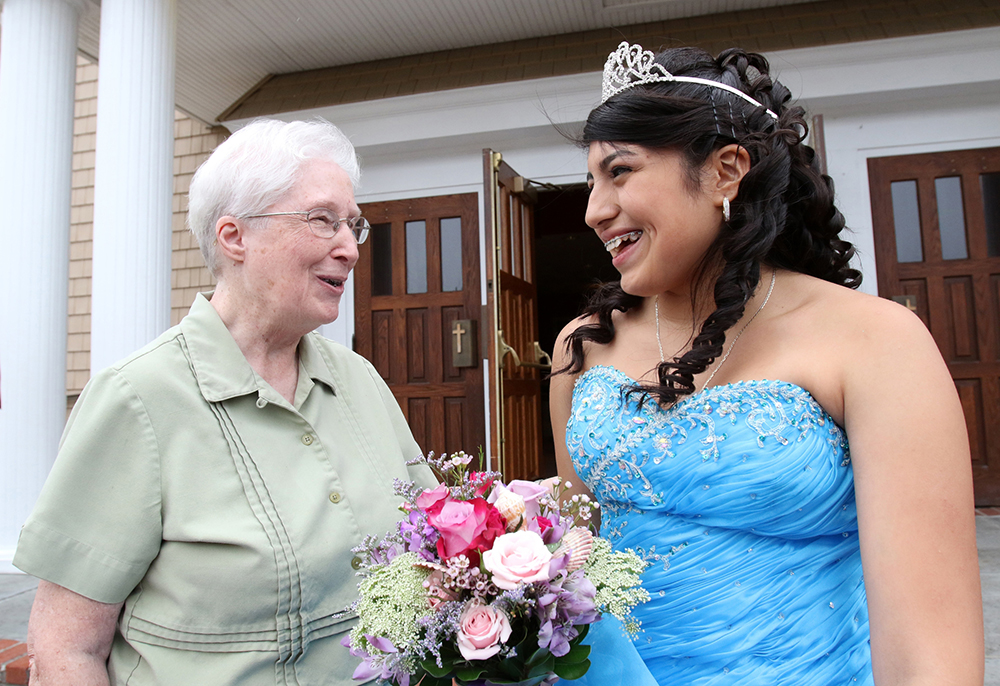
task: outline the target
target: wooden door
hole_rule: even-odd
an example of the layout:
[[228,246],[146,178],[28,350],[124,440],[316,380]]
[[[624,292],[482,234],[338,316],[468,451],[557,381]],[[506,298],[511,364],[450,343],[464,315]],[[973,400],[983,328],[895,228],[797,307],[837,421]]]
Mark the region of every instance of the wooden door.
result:
[[1000,148],[876,158],[868,160],[879,290],[880,295],[903,302],[920,316],[933,334],[958,388],[969,431],[977,506],[1000,506]]
[[487,149],[483,152],[487,226],[487,236],[491,243],[487,255],[487,311],[491,319],[490,334],[488,338],[490,369],[491,442],[495,468],[500,470],[506,479],[533,479],[541,477],[542,443],[541,385],[543,373],[551,368],[551,360],[538,346],[537,294],[535,284],[533,204],[536,193],[502,158],[500,154]]
[[[355,349],[372,363],[394,394],[421,449],[439,454],[461,450],[474,454],[485,445],[485,423],[482,355],[475,337],[482,311],[481,300],[477,194],[466,194],[363,204],[360,209],[372,225],[370,240],[360,246],[360,258],[355,270]],[[472,346],[474,366],[454,366],[453,349],[461,344]],[[455,326],[461,320],[471,320],[471,326]]]

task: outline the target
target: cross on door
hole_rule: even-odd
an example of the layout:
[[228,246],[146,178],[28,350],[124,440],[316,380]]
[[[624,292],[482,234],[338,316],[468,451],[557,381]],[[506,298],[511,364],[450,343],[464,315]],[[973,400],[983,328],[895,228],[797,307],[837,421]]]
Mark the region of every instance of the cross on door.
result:
[[455,337],[455,354],[462,354],[462,337],[467,331],[462,326],[460,321],[456,321],[452,332]]

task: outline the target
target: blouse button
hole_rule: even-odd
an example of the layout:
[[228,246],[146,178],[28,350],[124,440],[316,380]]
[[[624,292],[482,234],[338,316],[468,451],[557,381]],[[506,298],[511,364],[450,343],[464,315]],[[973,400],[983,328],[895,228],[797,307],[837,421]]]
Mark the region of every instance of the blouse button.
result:
[[360,569],[362,565],[362,559],[358,556],[354,556],[351,561],[351,565],[354,570]]
[[308,446],[312,444],[315,438],[310,434],[306,434],[302,436],[301,440],[304,445]]
[[335,491],[330,493],[329,498],[330,501],[335,504],[339,503],[343,497],[337,492]]
[[256,407],[262,409],[267,406],[268,402],[265,398],[261,397],[259,397],[256,402]]

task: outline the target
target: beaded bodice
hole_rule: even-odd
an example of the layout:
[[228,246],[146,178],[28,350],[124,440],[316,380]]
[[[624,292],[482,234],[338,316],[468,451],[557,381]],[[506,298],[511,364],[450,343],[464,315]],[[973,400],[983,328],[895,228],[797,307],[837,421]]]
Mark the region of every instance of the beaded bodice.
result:
[[[616,368],[596,365],[582,374],[575,385],[566,441],[576,470],[602,505],[602,532],[616,547],[640,550],[652,564],[643,577],[653,599],[638,611],[646,630],[637,645],[645,661],[679,683],[698,683],[709,674],[736,672],[757,675],[749,683],[783,683],[787,674],[779,666],[805,649],[812,657],[808,683],[834,683],[824,676],[870,679],[866,597],[861,572],[852,466],[845,433],[804,388],[783,381],[741,381],[688,396],[666,410],[650,398],[643,404],[623,391],[636,383]],[[815,652],[822,656],[825,672],[817,672]],[[796,671],[787,684],[808,674]]]

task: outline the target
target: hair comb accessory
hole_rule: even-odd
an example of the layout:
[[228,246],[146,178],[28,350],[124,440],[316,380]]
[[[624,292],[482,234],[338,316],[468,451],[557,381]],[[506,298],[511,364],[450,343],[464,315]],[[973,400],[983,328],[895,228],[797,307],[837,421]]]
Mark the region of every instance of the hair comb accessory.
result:
[[[628,89],[643,84],[663,82],[676,82],[695,83],[727,91],[758,107],[764,108],[761,103],[738,89],[717,81],[696,77],[676,76],[667,71],[662,65],[654,62],[654,54],[638,45],[631,45],[623,41],[614,52],[610,53],[605,64],[602,85],[602,104],[612,97]],[[778,117],[772,110],[765,108],[767,114],[777,121]]]

